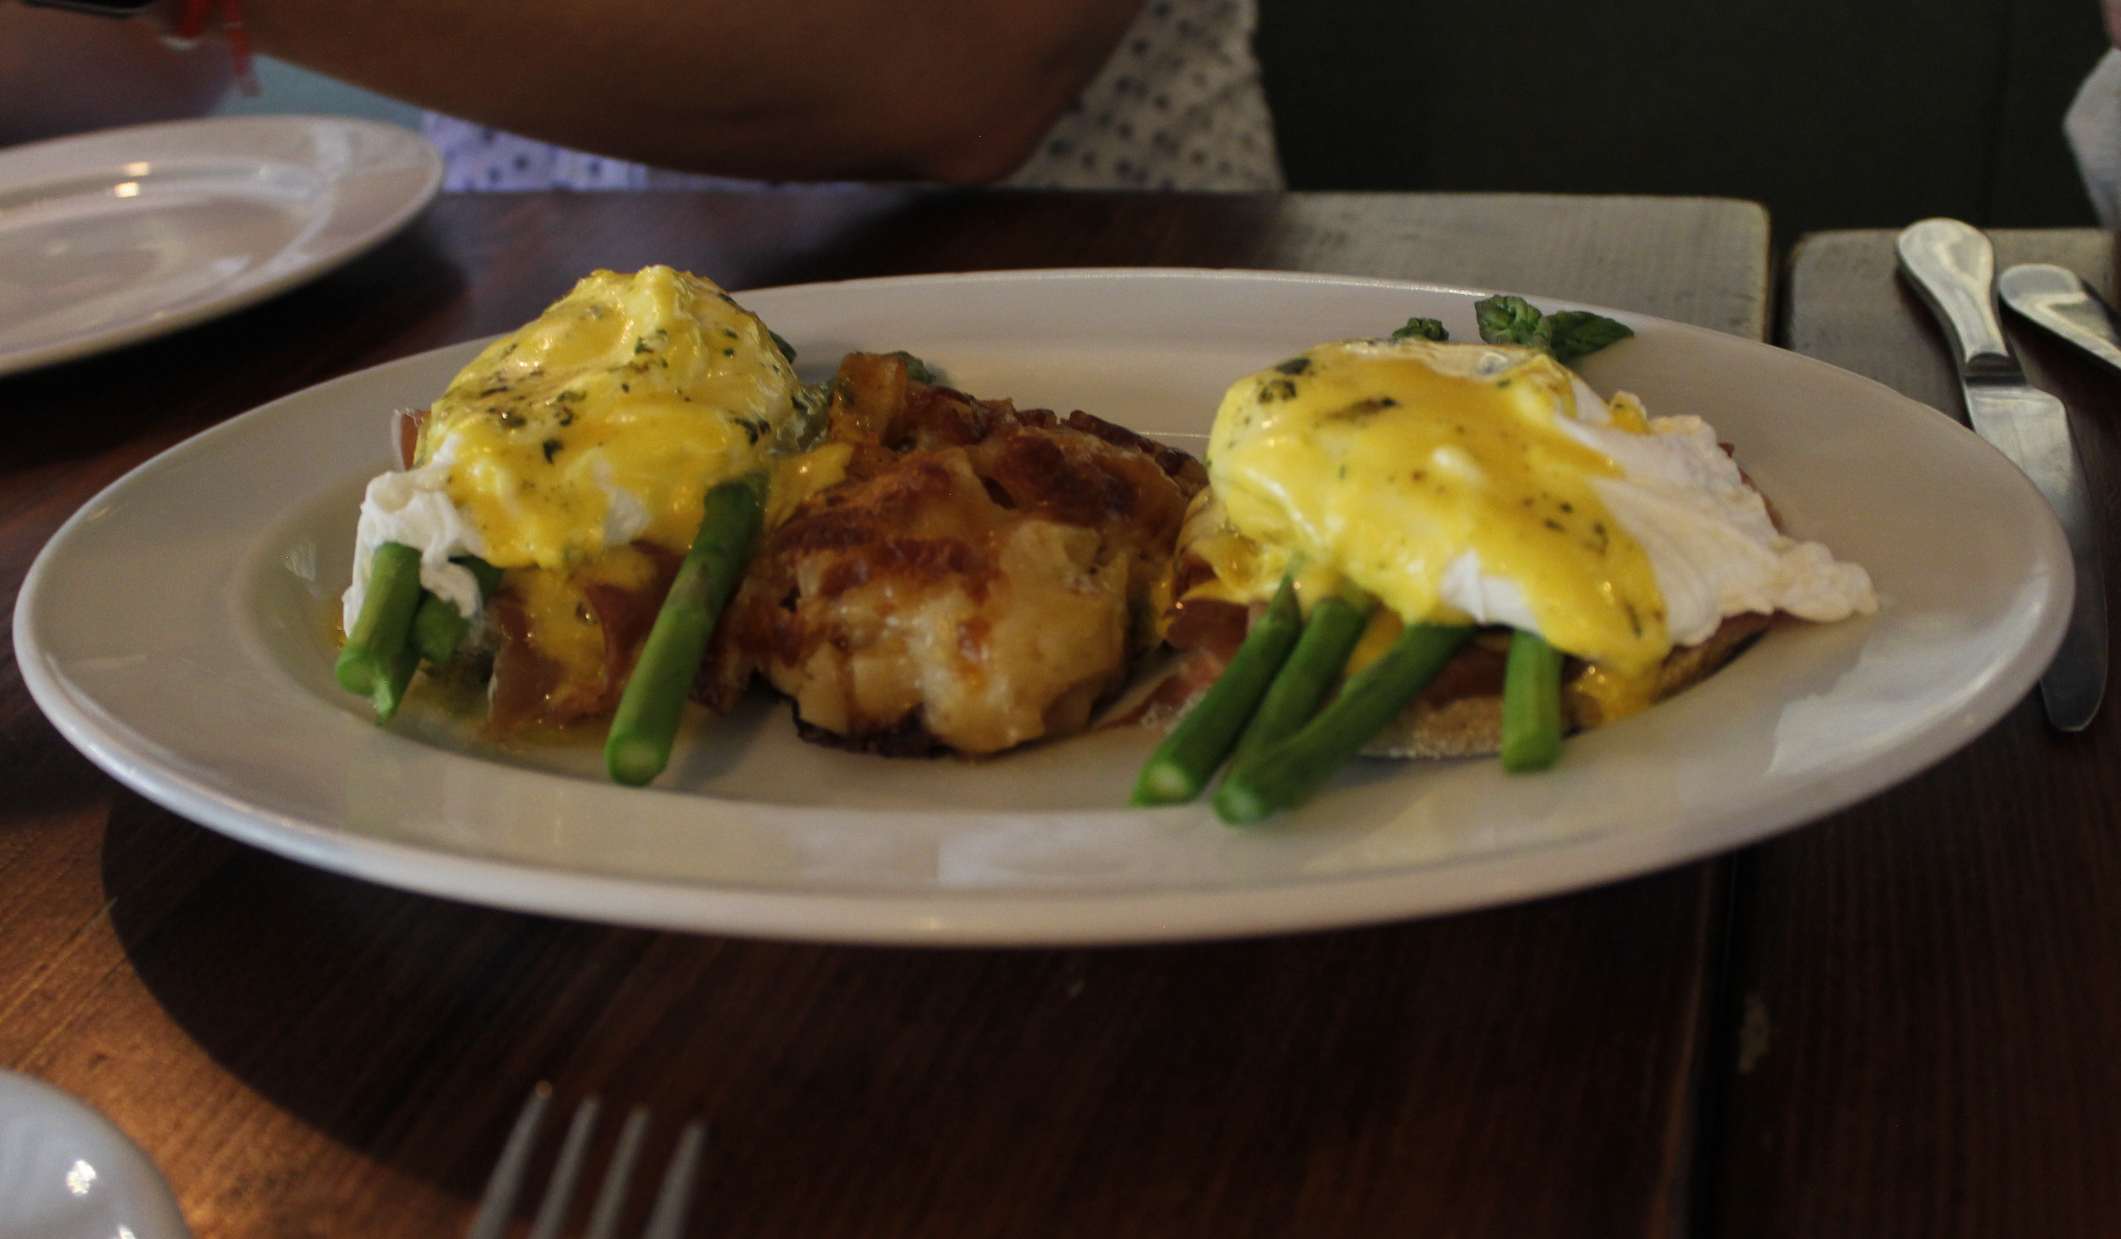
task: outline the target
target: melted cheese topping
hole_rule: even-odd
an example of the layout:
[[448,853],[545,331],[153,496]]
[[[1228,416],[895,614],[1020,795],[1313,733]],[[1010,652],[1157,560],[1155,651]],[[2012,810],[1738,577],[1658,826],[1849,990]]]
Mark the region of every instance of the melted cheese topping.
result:
[[477,535],[484,557],[499,567],[569,568],[606,549],[641,538],[680,553],[688,547],[699,522],[706,488],[762,463],[794,414],[795,377],[764,325],[710,281],[657,265],[633,274],[595,271],[529,325],[486,348],[433,404],[422,431],[414,463],[447,465],[441,489]]
[[[1466,622],[1472,609],[1457,600],[1484,581],[1508,582],[1543,636],[1560,649],[1632,674],[1653,668],[1670,650],[1662,597],[1648,555],[1608,512],[1597,483],[1622,476],[1621,467],[1566,425],[1577,417],[1574,376],[1544,355],[1527,350],[1409,341],[1328,344],[1236,384],[1224,398],[1210,441],[1210,478],[1232,525],[1247,538],[1310,566],[1329,568],[1370,593],[1405,622]],[[1639,408],[1613,416],[1598,408],[1607,428],[1642,433]],[[1270,555],[1259,558],[1247,576],[1278,570]]]

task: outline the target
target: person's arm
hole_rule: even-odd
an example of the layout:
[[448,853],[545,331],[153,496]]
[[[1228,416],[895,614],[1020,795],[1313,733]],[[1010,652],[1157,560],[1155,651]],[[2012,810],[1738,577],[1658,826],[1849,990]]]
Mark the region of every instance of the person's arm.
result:
[[1142,0],[604,0],[361,0],[246,0],[245,19],[257,50],[432,109],[556,143],[664,166],[759,178],[912,178],[971,183],[995,179],[1012,171],[1110,54]]
[[0,115],[0,146],[118,125],[199,115],[209,111],[227,90],[232,76],[226,48],[211,45],[179,53],[161,45],[155,26],[143,21],[122,21],[39,8],[0,0]]

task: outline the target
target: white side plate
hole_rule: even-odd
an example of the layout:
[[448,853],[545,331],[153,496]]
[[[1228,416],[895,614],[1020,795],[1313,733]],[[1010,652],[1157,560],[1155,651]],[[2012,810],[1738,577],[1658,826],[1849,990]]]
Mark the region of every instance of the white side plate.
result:
[[120,1130],[90,1106],[33,1077],[0,1070],[0,1234],[13,1239],[103,1239],[122,1235],[140,1239],[183,1239],[190,1234],[166,1184],[149,1159]]
[[[763,699],[728,721],[697,717],[655,789],[627,791],[604,782],[590,747],[494,748],[426,698],[387,729],[332,683],[333,624],[362,483],[390,465],[389,410],[426,403],[477,348],[471,343],[399,361],[298,393],[207,432],[139,468],[91,502],[56,534],[28,575],[15,615],[16,652],[33,696],[68,738],[116,778],[186,817],[305,862],[424,892],[615,922],[786,937],[879,941],[1024,943],[1169,939],[1279,931],[1409,917],[1538,895],[1671,865],[1812,820],[1903,779],[1976,737],[2025,693],[2057,644],[2072,588],[2067,548],[2049,510],[2009,462],[1951,420],[1867,380],[1786,352],[1690,327],[1622,314],[1639,334],[1582,366],[1594,387],[1637,391],[1653,413],[1700,412],[1716,425],[1791,529],[1869,567],[1885,600],[1877,618],[1777,631],[1708,682],[1642,715],[1571,741],[1555,771],[1507,778],[1495,762],[1362,764],[1305,809],[1246,832],[1223,827],[1201,806],[1141,812],[1121,807],[1152,737],[1130,730],[1074,738],[987,762],[899,761],[807,746]],[[826,374],[848,348],[912,349],[970,391],[1100,415],[1196,447],[1228,382],[1322,340],[1376,334],[1419,314],[1472,338],[1472,292],[1335,277],[1181,271],[1071,271],[893,279],[765,290],[741,298],[800,348],[806,374]]]
[[116,129],[0,150],[0,375],[101,352],[223,315],[325,273],[397,233],[431,200],[441,181],[441,157],[421,136],[395,126],[342,118],[277,116],[196,120]]

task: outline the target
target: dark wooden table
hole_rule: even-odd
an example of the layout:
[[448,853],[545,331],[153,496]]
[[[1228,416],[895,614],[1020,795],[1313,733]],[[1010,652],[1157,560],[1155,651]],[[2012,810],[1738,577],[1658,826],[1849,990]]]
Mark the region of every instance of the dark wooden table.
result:
[[[2098,898],[2112,876],[2113,729],[2058,740],[2025,705],[1965,755],[1828,823],[1729,858],[1531,904],[1413,924],[1257,941],[1101,950],[940,951],[800,945],[638,932],[488,910],[337,878],[222,839],[123,791],[67,746],[29,703],[10,649],[0,671],[7,796],[0,797],[0,1065],[47,1079],[103,1109],[156,1158],[199,1235],[455,1235],[532,1081],[713,1121],[695,1230],[714,1235],[1530,1235],[2111,1233],[2121,1214],[2103,1171],[2121,1162],[2113,1060],[2120,916]],[[1518,289],[1624,307],[1760,338],[1769,324],[1767,220],[1743,203],[1608,198],[1355,196],[1253,198],[810,192],[783,195],[451,198],[378,253],[274,302],[154,344],[0,382],[12,442],[0,459],[0,595],[11,602],[38,547],[95,490],[163,447],[268,399],[379,361],[518,324],[588,268],[671,261],[740,288],[818,278],[1000,267],[1167,264],[1323,270]],[[1808,247],[1790,286],[1794,343],[1948,405],[1939,353],[1890,280],[1868,269],[1868,239],[1818,275]],[[1854,323],[1806,336],[1808,303]],[[2090,444],[2093,482],[2114,476],[2104,440]],[[2076,374],[2087,409],[2104,385]]]
[[[2070,737],[2047,728],[2035,693],[1971,747],[1916,780],[1824,822],[1737,856],[1726,1020],[1737,1021],[1711,1169],[1714,1231],[1734,1235],[2084,1236],[2121,1234],[2121,838],[2121,713],[2112,699],[2089,731]],[[1892,232],[1839,232],[1808,237],[1794,251],[1779,335],[1789,347],[1870,376],[1958,417],[1964,412],[1941,333],[1895,274]],[[2121,581],[2121,380],[2008,316],[2005,325],[2035,381],[2066,400],[2103,536],[2107,581]],[[2110,233],[2057,231],[1995,233],[1999,270],[2013,262],[2059,262],[2107,294],[2115,287],[2115,247]]]

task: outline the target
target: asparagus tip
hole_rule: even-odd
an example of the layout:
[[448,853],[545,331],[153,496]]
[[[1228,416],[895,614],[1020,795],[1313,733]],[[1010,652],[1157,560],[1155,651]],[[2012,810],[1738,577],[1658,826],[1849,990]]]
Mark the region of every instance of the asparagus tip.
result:
[[1178,762],[1163,760],[1151,762],[1141,773],[1131,799],[1133,806],[1150,807],[1188,802],[1199,792],[1199,785]]
[[1218,790],[1213,801],[1216,814],[1225,824],[1234,826],[1248,825],[1262,820],[1273,813],[1273,805],[1261,793],[1233,774]]
[[335,677],[340,686],[348,692],[364,696],[372,695],[376,682],[376,675],[372,660],[365,650],[350,646],[341,649],[335,665]]
[[636,735],[622,735],[614,733],[608,737],[605,752],[607,770],[612,780],[628,786],[644,786],[661,773],[667,763],[667,751],[651,739]]

